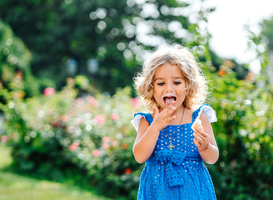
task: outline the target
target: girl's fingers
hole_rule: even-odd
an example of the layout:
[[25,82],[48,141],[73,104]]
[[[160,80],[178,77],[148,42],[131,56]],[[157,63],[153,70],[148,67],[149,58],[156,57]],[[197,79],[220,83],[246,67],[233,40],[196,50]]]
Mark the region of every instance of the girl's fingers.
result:
[[198,149],[199,146],[200,148],[200,143],[197,143],[199,142],[195,139],[197,138],[194,138],[194,143]]
[[203,143],[204,140],[200,137],[199,136],[198,134],[194,133],[193,134],[198,143]]
[[174,117],[169,117],[170,121],[168,122],[170,122],[176,118],[176,116],[172,116]]
[[168,116],[172,116],[171,115],[176,109],[176,107],[172,107],[171,109],[167,111],[166,115]]
[[194,132],[198,134],[201,138],[208,138],[208,134],[206,132],[202,131],[198,128],[199,129],[195,129]]
[[197,130],[199,133],[200,134],[205,138],[209,137],[207,136],[209,135],[205,132],[199,129]]
[[176,108],[174,106],[175,102],[172,102],[169,106],[162,111],[163,113],[167,113],[165,114],[170,116],[173,112],[174,112]]
[[205,140],[207,138],[205,137],[201,134],[199,132],[195,131],[194,134],[195,134],[200,138],[203,140]]
[[158,108],[156,107],[154,107],[155,114],[156,116],[159,112]]
[[174,106],[175,102],[172,102],[170,105],[161,112],[164,116],[166,124],[167,123],[169,123],[177,117],[175,116],[170,117],[171,115],[176,109]]

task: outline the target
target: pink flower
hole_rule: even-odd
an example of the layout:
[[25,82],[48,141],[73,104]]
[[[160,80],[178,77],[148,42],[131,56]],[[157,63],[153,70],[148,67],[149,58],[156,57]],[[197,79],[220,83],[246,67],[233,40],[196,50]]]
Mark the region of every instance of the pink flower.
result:
[[79,117],[75,119],[75,121],[77,124],[81,124],[82,122],[82,118]]
[[1,136],[1,140],[0,138],[1,142],[2,143],[6,143],[9,139],[10,138],[6,135]]
[[44,89],[43,94],[45,96],[50,96],[54,94],[55,94],[55,89],[51,87],[48,87]]
[[76,104],[83,104],[84,103],[84,99],[80,98],[78,98],[75,100]]
[[74,143],[71,144],[68,148],[69,151],[75,151],[79,146],[79,144],[74,142]]
[[92,95],[88,95],[86,98],[87,101],[91,106],[96,107],[98,106],[98,102]]
[[102,148],[104,149],[108,149],[110,147],[109,143],[103,143]]
[[92,153],[92,155],[96,157],[100,155],[100,150],[93,150]]
[[95,120],[97,124],[103,125],[105,123],[105,119],[103,115],[98,115],[93,119]]
[[76,114],[77,113],[73,110],[70,110],[72,111],[69,111],[70,116],[75,116]]
[[137,98],[131,98],[131,101],[130,99],[132,106],[133,104],[133,107],[137,109],[137,108],[141,107],[140,106],[139,102]]
[[133,171],[129,168],[125,169],[125,172],[124,172],[126,175],[130,175],[132,172]]
[[119,115],[117,114],[111,114],[110,118],[114,121],[117,121],[119,119]]
[[109,137],[103,137],[102,140],[103,143],[109,143],[111,140],[111,138]]
[[70,117],[67,115],[62,115],[60,118],[61,121],[66,122],[70,120]]

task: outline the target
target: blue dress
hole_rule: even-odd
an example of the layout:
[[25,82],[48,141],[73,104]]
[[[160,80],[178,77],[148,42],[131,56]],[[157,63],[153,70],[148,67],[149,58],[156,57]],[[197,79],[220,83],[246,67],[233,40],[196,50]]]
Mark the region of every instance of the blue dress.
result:
[[[193,141],[194,137],[191,127],[192,123],[185,123],[187,124],[182,124],[178,131],[177,129],[179,125],[169,125],[161,130],[154,150],[151,156],[145,163],[145,167],[142,172],[140,179],[140,184],[138,192],[138,200],[145,200],[149,199],[162,200],[168,200],[172,199],[179,200],[215,200],[216,198],[211,178],[207,169],[204,165],[196,146]],[[201,112],[205,113],[210,121],[211,122],[217,121],[215,113],[209,105],[205,104],[192,113],[192,121],[194,122],[196,118],[200,116]],[[137,131],[140,118],[144,117],[149,124],[151,124],[153,120],[151,113],[136,113],[132,122]],[[168,137],[164,130],[165,129],[169,136],[169,138],[173,138],[171,143],[175,146],[173,150],[169,150],[167,147],[170,143]],[[174,135],[177,130],[176,136]]]

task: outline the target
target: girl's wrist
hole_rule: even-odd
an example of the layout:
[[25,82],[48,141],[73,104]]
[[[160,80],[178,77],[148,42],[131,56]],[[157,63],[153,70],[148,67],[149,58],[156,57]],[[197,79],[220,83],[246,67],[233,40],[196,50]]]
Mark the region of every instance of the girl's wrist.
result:
[[152,122],[151,126],[150,126],[152,130],[157,131],[155,132],[159,132],[163,129],[160,129],[160,128],[156,123]]
[[200,149],[198,148],[197,148],[199,152],[202,152],[207,150],[209,146],[210,142],[209,144],[209,141],[205,147]]

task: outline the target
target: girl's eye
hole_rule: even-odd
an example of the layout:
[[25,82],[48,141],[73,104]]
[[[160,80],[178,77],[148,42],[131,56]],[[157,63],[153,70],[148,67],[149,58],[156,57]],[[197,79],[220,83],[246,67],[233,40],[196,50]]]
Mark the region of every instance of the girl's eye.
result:
[[164,82],[161,82],[156,85],[163,86],[164,84]]
[[175,85],[177,85],[181,84],[181,82],[174,82]]

